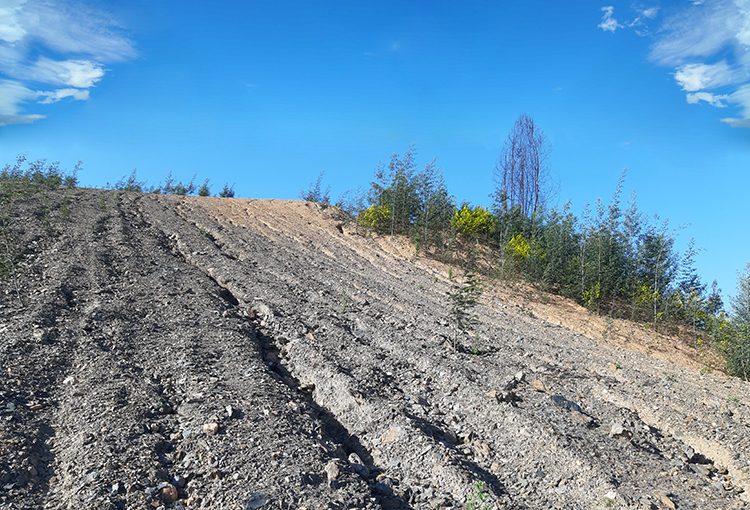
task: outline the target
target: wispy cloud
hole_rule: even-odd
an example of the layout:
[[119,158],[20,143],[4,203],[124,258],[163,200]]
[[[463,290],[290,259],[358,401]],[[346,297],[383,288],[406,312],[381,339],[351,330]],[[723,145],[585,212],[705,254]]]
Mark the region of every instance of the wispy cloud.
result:
[[617,20],[613,17],[614,11],[614,6],[606,6],[601,8],[604,13],[602,17],[602,20],[598,27],[605,31],[608,31],[614,33],[618,27],[622,29],[623,25],[619,24]]
[[[706,103],[717,108],[725,108],[731,105],[738,108],[739,116],[720,120],[734,127],[750,127],[750,40],[750,0],[692,0],[665,19],[655,33],[649,56],[650,60],[660,65],[672,68],[675,81],[686,94],[686,101],[690,104]],[[635,30],[640,36],[648,31],[647,21],[657,19],[659,11],[654,7],[647,8],[635,6],[637,17],[626,27],[642,27]],[[607,30],[602,25],[606,19],[615,19],[612,7],[602,7],[606,17],[598,27]],[[626,28],[618,24],[618,28]]]
[[46,117],[39,114],[23,114],[23,107],[36,100],[38,104],[50,104],[66,98],[74,100],[88,100],[90,89],[103,79],[107,71],[105,65],[133,58],[136,53],[132,41],[125,36],[121,26],[107,13],[70,0],[0,0],[0,75],[3,79],[0,84],[0,125],[30,123]]
[[687,103],[694,104],[705,102],[716,107],[723,108],[731,104],[739,109],[740,117],[720,119],[732,127],[750,127],[750,38],[750,0],[706,0],[701,2],[694,2],[665,21],[652,48],[649,56],[652,61],[675,69],[674,76],[677,83],[686,93]]
[[639,5],[634,5],[630,8],[635,11],[636,15],[632,21],[621,23],[614,17],[614,6],[608,6],[600,7],[603,14],[601,23],[597,27],[605,31],[615,33],[618,28],[635,28],[636,33],[642,36],[647,34],[649,30],[647,23],[657,17],[659,11],[659,7],[646,7]]
[[735,83],[740,79],[740,73],[732,68],[725,59],[715,64],[710,65],[701,63],[697,64],[688,64],[678,67],[674,75],[677,82],[684,91],[691,92],[707,89],[711,89]]

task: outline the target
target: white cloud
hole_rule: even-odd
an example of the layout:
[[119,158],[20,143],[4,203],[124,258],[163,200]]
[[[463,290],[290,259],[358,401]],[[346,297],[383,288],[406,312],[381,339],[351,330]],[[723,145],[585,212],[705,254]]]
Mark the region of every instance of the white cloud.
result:
[[745,127],[750,128],[750,84],[745,84],[732,94],[728,98],[730,102],[739,106],[742,116],[739,118],[728,118],[720,119],[721,121],[726,123],[733,127]]
[[37,120],[45,118],[45,115],[27,114],[22,114],[19,104],[25,101],[31,100],[37,97],[37,93],[29,89],[22,84],[18,82],[10,80],[0,80],[0,126],[12,124],[29,124]]
[[728,105],[723,101],[730,99],[730,96],[726,95],[717,95],[707,92],[697,92],[695,93],[687,94],[686,97],[688,104],[699,104],[702,100],[716,107],[723,108]]
[[614,6],[606,6],[601,8],[604,13],[602,17],[602,22],[596,26],[604,31],[608,31],[614,33],[617,28],[621,28],[624,26],[620,24],[613,17]]
[[684,91],[692,92],[707,89],[711,89],[735,83],[737,73],[729,66],[725,60],[712,65],[704,64],[687,64],[679,67],[674,74],[675,79]]
[[[132,58],[136,54],[134,46],[113,17],[103,11],[89,7],[76,0],[0,0],[0,73],[11,80],[1,81],[0,89],[0,124],[29,123],[44,117],[44,115],[24,115],[20,106],[39,97],[43,98],[37,104],[50,104],[65,98],[76,100],[88,100],[90,89],[103,79],[107,71],[104,65]],[[64,87],[50,92],[34,92],[41,84]]]
[[[634,7],[637,13],[637,17],[630,23],[627,25],[630,27],[639,27],[644,26],[647,21],[653,19],[657,16],[659,11],[659,7],[652,7],[648,8],[638,7]],[[642,36],[647,34],[649,30],[636,30],[637,34]]]
[[686,101],[691,104],[706,103],[718,108],[724,108],[730,105],[738,107],[740,116],[720,119],[732,127],[750,127],[750,44],[750,0],[703,0],[693,2],[667,19],[657,33],[655,41],[650,50],[649,58],[656,63],[673,68],[675,81],[686,94]]
[[94,86],[97,82],[101,80],[105,73],[101,65],[94,62],[83,60],[78,60],[56,61],[42,57],[28,69],[29,76],[33,81],[57,85],[62,85],[80,88],[89,88]]
[[39,92],[37,96],[45,98],[38,103],[45,104],[51,104],[68,97],[74,100],[89,100],[89,90],[85,90],[70,88],[64,88],[66,89],[61,89],[51,92]]
[[650,58],[660,64],[672,66],[682,65],[696,58],[705,58],[714,56],[721,50],[737,42],[743,31],[743,27],[747,21],[747,12],[743,13],[738,4],[747,4],[748,0],[718,0],[704,4],[695,4],[669,18],[660,29],[660,36],[651,49]]
[[5,1],[0,7],[0,40],[10,43],[14,43],[22,39],[26,33],[22,25],[17,18],[19,12],[24,1]]

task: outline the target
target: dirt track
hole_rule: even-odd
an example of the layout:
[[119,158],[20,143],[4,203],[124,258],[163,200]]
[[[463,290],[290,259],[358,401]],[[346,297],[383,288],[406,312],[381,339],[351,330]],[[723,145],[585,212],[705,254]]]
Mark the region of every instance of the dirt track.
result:
[[[489,296],[479,309],[478,356],[449,347],[456,333],[447,320],[447,269],[389,247],[390,239],[358,236],[341,222],[338,211],[302,202],[167,197],[81,189],[47,194],[50,215],[40,214],[39,201],[20,204],[14,221],[24,260],[19,266],[22,306],[9,281],[0,308],[0,335],[3,377],[0,383],[0,508],[390,508],[441,508],[464,505],[475,481],[485,481],[489,500],[499,508],[731,508],[742,505],[750,487],[748,384],[637,354],[543,321]],[[65,194],[71,193],[70,217],[60,211]]]

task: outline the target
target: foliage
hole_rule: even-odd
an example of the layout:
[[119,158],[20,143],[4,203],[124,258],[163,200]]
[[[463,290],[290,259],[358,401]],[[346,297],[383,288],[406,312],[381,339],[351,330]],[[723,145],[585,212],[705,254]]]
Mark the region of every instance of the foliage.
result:
[[207,177],[204,182],[198,189],[198,196],[205,197],[211,196],[210,195],[210,189],[209,180]]
[[301,190],[298,195],[300,199],[305,201],[330,205],[330,186],[326,187],[325,191],[322,190],[322,181],[325,171],[322,171],[314,182],[310,184],[307,191]]
[[451,226],[454,232],[467,239],[472,237],[479,233],[487,233],[491,231],[494,225],[494,219],[491,213],[480,205],[472,208],[469,204],[465,204],[451,217]]
[[374,204],[359,214],[359,224],[366,228],[371,229],[379,233],[386,233],[391,224],[391,212],[386,205],[381,206]]
[[730,334],[726,344],[727,360],[730,372],[744,379],[750,379],[750,262],[742,273],[738,273],[736,294],[731,301],[731,315]]
[[229,186],[227,181],[224,186],[222,190],[220,192],[218,196],[222,198],[235,198],[234,183],[230,186]]
[[469,510],[488,510],[493,506],[489,503],[487,503],[488,495],[485,491],[485,483],[481,481],[476,481],[474,485],[474,491],[469,495],[466,507]]
[[472,247],[464,265],[462,276],[452,283],[448,296],[450,307],[449,313],[458,329],[464,334],[470,325],[478,322],[478,316],[471,313],[480,300],[483,291],[483,287],[476,270],[476,250]]
[[[43,159],[35,161],[29,161],[26,155],[22,154],[17,157],[14,165],[6,164],[0,172],[0,278],[12,280],[17,300],[23,305],[16,267],[22,256],[14,232],[14,216],[11,211],[12,207],[16,201],[27,199],[38,194],[42,193],[37,214],[47,227],[51,228],[50,212],[45,193],[49,190],[58,189],[62,186],[73,187],[77,184],[77,174],[81,167],[81,161],[77,164],[72,173],[61,170],[57,162],[49,164]],[[67,197],[62,204],[68,207]]]

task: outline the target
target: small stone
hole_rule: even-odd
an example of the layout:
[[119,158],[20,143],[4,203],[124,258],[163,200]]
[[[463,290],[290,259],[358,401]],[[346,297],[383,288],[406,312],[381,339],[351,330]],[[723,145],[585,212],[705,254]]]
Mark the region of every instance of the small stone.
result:
[[610,434],[615,437],[620,437],[624,436],[627,432],[623,425],[620,423],[616,423],[611,426]]
[[178,497],[178,493],[177,489],[174,485],[170,484],[164,484],[160,491],[161,498],[166,502],[171,502],[175,501]]
[[186,482],[185,478],[181,475],[178,475],[173,478],[172,484],[178,488],[184,488]]
[[40,410],[44,407],[43,406],[42,404],[34,404],[30,406],[30,410],[35,411]]
[[531,384],[534,389],[541,392],[547,391],[547,390],[544,384],[540,381],[536,379],[534,379]]
[[219,429],[219,425],[215,422],[211,422],[203,425],[203,431],[210,435],[213,435],[217,433]]
[[515,380],[520,383],[521,382],[523,381],[525,377],[525,373],[522,371],[518,371],[514,376]]
[[77,378],[76,377],[71,375],[71,376],[66,377],[63,381],[63,385],[73,385],[79,382]]
[[358,473],[363,479],[367,479],[369,475],[369,470],[356,453],[349,454],[348,460],[354,471]]
[[325,466],[324,470],[326,473],[329,484],[330,483],[336,480],[340,475],[340,469],[335,461],[331,461]]
[[234,414],[234,410],[232,406],[231,405],[227,405],[225,409],[226,411],[227,417],[231,419],[232,418]]
[[256,510],[262,507],[268,503],[268,496],[262,493],[253,493],[250,497],[245,503],[245,510]]
[[587,426],[591,424],[595,420],[589,416],[579,411],[572,410],[571,413],[572,416],[583,423]]
[[386,445],[398,440],[405,436],[406,432],[404,428],[399,426],[395,426],[397,427],[393,427],[381,436],[381,442]]
[[667,494],[663,493],[659,493],[658,496],[661,501],[665,506],[665,507],[670,510],[674,510],[677,508],[676,507],[673,501],[669,498]]
[[613,372],[615,372],[619,369],[618,368],[615,364],[611,363],[609,365],[609,370]]
[[16,405],[12,402],[8,402],[6,406],[7,410],[11,412],[16,410]]

